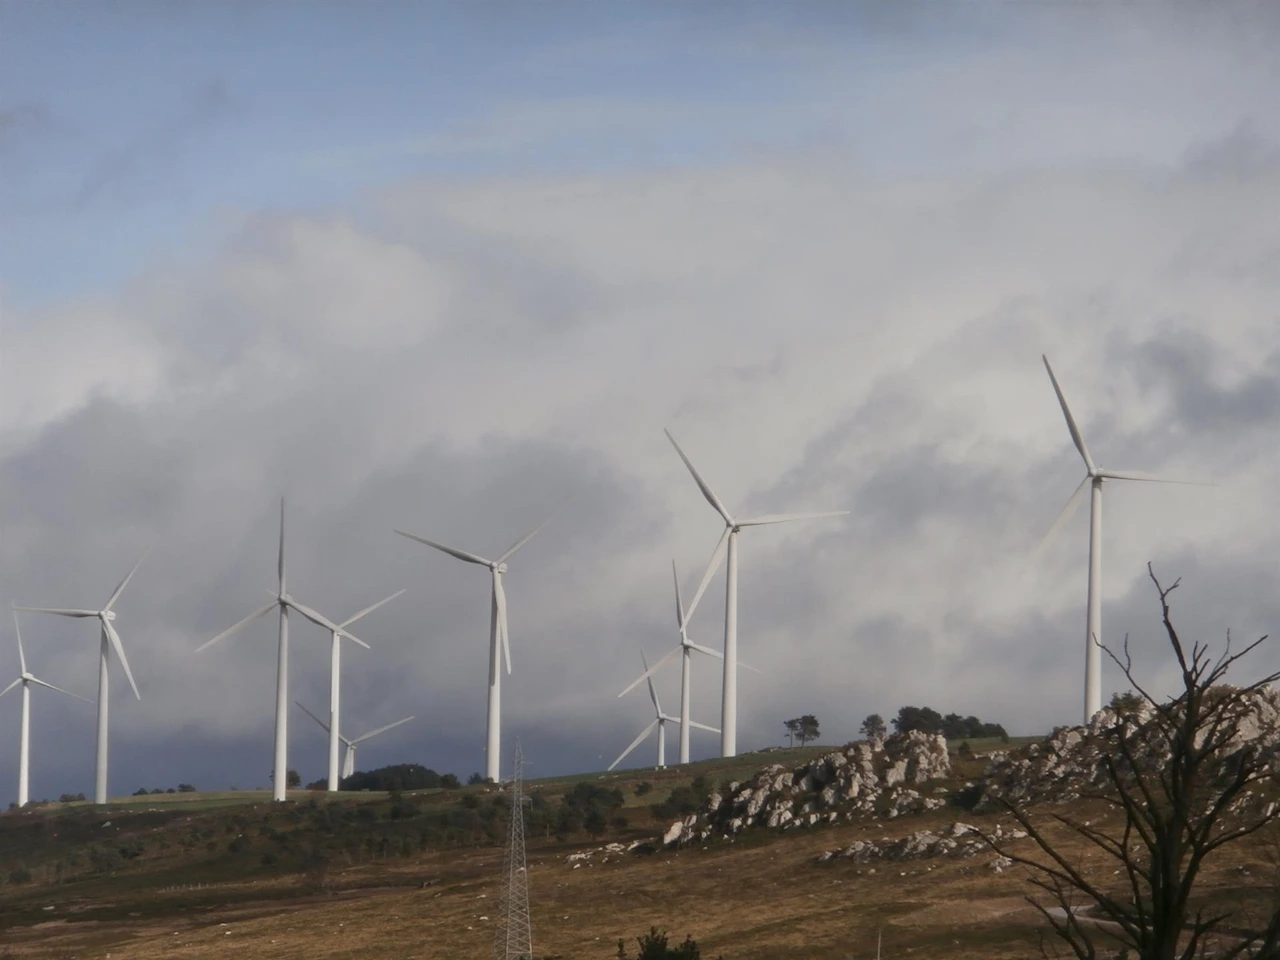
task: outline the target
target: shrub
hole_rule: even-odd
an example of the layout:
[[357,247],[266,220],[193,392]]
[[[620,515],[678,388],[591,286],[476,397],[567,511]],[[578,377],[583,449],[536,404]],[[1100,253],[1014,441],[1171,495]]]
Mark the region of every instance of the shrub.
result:
[[13,884],[24,884],[32,881],[32,873],[27,867],[20,865],[11,870],[8,875],[9,882]]
[[[674,947],[670,946],[668,935],[654,926],[648,933],[635,939],[639,949],[633,960],[700,960],[701,956],[700,950],[695,941],[688,935],[680,945]],[[618,944],[617,960],[631,960],[626,951],[625,941],[619,939]]]

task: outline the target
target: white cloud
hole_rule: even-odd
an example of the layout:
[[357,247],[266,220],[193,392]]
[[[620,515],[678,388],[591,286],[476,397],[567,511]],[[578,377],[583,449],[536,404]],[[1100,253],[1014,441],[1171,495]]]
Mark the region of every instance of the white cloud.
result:
[[[1081,474],[1038,356],[1049,353],[1098,460],[1118,467],[1230,480],[1230,492],[1116,485],[1107,495],[1105,631],[1151,636],[1156,622],[1142,564],[1188,576],[1188,629],[1261,626],[1280,609],[1232,588],[1245,570],[1274,568],[1277,374],[1280,225],[1271,212],[1280,174],[1264,132],[1227,133],[1193,110],[1195,137],[1170,135],[1163,159],[1083,160],[1066,150],[1060,164],[889,175],[834,155],[608,175],[407,183],[386,189],[358,219],[276,214],[254,220],[209,263],[139,278],[113,298],[6,317],[6,410],[12,409],[4,467],[10,498],[0,571],[21,598],[78,603],[110,588],[150,528],[164,543],[134,587],[127,636],[147,701],[116,713],[120,735],[155,738],[181,720],[195,725],[182,737],[259,737],[270,723],[270,627],[192,659],[186,651],[251,609],[271,582],[275,496],[291,495],[291,582],[303,600],[341,616],[402,585],[413,589],[368,624],[373,653],[351,659],[349,702],[357,726],[414,711],[425,726],[397,742],[443,752],[442,766],[480,767],[486,601],[483,576],[389,535],[393,525],[496,553],[563,500],[563,514],[516,561],[510,579],[515,675],[506,688],[510,724],[580,747],[541,769],[580,768],[622,746],[644,706],[612,697],[631,678],[636,641],[655,651],[670,642],[669,557],[694,581],[719,526],[660,432],[668,425],[732,510],[852,509],[849,521],[752,532],[743,537],[742,654],[769,675],[743,679],[742,743],[770,743],[788,710],[816,709],[832,737],[852,736],[862,715],[918,700],[1034,731],[1077,717],[1084,585],[1084,518],[1031,570],[1027,554]],[[300,632],[295,680],[300,695],[323,690],[324,651]],[[715,721],[716,670],[700,664],[695,701],[702,720]],[[700,639],[715,641],[720,602],[713,588],[694,622]],[[89,653],[67,669],[88,682]]]

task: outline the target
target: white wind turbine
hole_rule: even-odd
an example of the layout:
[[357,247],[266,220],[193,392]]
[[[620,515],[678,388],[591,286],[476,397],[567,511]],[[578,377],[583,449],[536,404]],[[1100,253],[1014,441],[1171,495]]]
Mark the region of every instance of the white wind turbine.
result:
[[116,615],[112,608],[146,556],[145,552],[118,586],[101,610],[29,607],[17,606],[15,610],[43,613],[75,618],[97,618],[100,622],[100,639],[96,759],[94,804],[105,804],[107,799],[109,690],[108,661],[110,651],[114,649],[136,698],[140,700],[140,695],[127,661],[119,635],[113,624]]
[[714,733],[719,733],[717,729],[688,720],[669,716],[662,711],[650,674],[647,660],[641,650],[642,661],[645,668],[645,673],[642,678],[647,680],[650,697],[655,710],[655,717],[607,769],[611,771],[656,728],[658,733],[657,742],[657,769],[665,768],[665,724],[669,721],[679,724],[691,726]]
[[1101,707],[1101,577],[1102,489],[1104,480],[1120,480],[1205,485],[1186,481],[1170,480],[1140,473],[1106,470],[1097,466],[1090,454],[1077,424],[1046,356],[1041,356],[1065,418],[1072,439],[1086,466],[1086,474],[1037,548],[1037,555],[1074,513],[1077,508],[1086,485],[1091,488],[1089,560],[1087,585],[1086,654],[1084,706],[1084,723],[1088,724]]
[[506,562],[526,543],[550,522],[549,518],[515,543],[495,561],[396,529],[394,533],[432,547],[462,561],[488,567],[492,577],[489,677],[487,709],[486,762],[486,778],[495,783],[499,782],[500,764],[501,675],[499,667],[499,652],[503,657],[508,676],[511,672],[506,598],[502,579],[507,570]]
[[[349,739],[338,734],[339,739],[346,745],[346,749],[342,766],[342,775],[344,779],[352,776],[355,771],[355,758],[357,746],[375,736],[413,720],[414,716],[407,717],[354,738]],[[323,728],[332,737],[336,731],[331,725],[326,723],[299,702],[295,701],[296,705]]]
[[279,627],[273,773],[273,799],[280,802],[286,800],[287,778],[287,701],[288,665],[288,612],[291,608],[321,627],[367,648],[368,645],[341,626],[334,623],[317,612],[293,599],[286,591],[285,541],[284,536],[284,500],[282,496],[278,561],[278,589],[275,599],[268,605],[253,613],[197,648],[197,653],[237,632],[250,623],[266,615],[275,609],[279,609]]
[[[682,653],[679,759],[680,764],[687,764],[690,760],[689,739],[690,715],[691,653],[695,651],[723,660],[721,652],[690,641],[687,632],[687,624],[693,613],[692,607],[687,611],[683,608],[675,563],[674,559],[672,565],[675,588],[676,614],[679,636],[677,645],[656,662],[619,694],[619,699],[640,683],[653,675],[677,653]],[[762,672],[739,660],[739,666],[757,673]]]
[[[338,760],[339,750],[341,651],[340,646],[342,635],[339,631],[331,631],[330,719],[328,727],[330,733],[327,789],[331,792],[338,790],[339,773]],[[339,625],[338,628],[346,628],[405,592],[403,589],[362,610]]]
[[691,604],[691,609],[695,608],[721,561],[727,555],[725,623],[721,732],[721,756],[728,757],[736,755],[737,678],[737,540],[741,528],[803,520],[847,516],[848,510],[814,513],[765,515],[746,519],[735,519],[699,474],[670,432],[666,429],[666,434],[706,499],[724,521],[725,527]]
[[25,806],[29,800],[29,737],[30,715],[30,686],[34,684],[59,692],[88,703],[88,699],[62,689],[36,677],[28,671],[21,638],[16,610],[13,616],[20,663],[20,675],[0,692],[0,697],[21,684],[22,691],[19,757],[18,807]]

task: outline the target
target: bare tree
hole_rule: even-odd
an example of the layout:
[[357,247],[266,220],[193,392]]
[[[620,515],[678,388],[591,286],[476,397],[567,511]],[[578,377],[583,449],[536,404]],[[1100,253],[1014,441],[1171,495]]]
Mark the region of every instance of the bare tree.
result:
[[[1176,697],[1160,701],[1136,680],[1126,638],[1122,660],[1104,646],[1142,699],[1140,708],[1102,733],[1106,740],[1100,762],[1100,788],[1082,794],[1082,799],[1099,801],[1120,817],[1119,828],[1054,812],[1032,817],[1024,803],[1001,800],[1038,847],[1039,858],[1017,855],[996,839],[991,841],[1001,854],[1031,869],[1031,882],[1050,897],[1049,905],[1028,897],[1079,960],[1097,960],[1100,940],[1136,952],[1137,960],[1189,960],[1208,956],[1257,960],[1280,958],[1280,910],[1273,907],[1252,926],[1241,927],[1242,913],[1208,907],[1196,884],[1207,858],[1253,835],[1280,818],[1280,804],[1268,803],[1259,788],[1274,777],[1275,748],[1260,738],[1259,719],[1274,702],[1269,688],[1280,672],[1239,688],[1225,683],[1229,670],[1265,640],[1265,636],[1233,654],[1229,633],[1223,653],[1214,660],[1199,642],[1187,651],[1170,618],[1168,598],[1180,581],[1164,589],[1148,564],[1148,571],[1159,593],[1165,632],[1181,672],[1182,689]],[[1069,829],[1087,848],[1104,853],[1114,869],[1087,870],[1080,859],[1041,829],[1045,818]]]

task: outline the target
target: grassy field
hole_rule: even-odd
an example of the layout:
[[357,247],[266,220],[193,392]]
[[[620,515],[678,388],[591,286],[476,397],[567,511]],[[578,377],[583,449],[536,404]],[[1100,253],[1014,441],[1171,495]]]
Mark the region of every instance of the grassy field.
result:
[[[363,839],[416,831],[429,817],[500,806],[505,798],[485,786],[399,798],[367,794],[352,797],[298,792],[298,803],[272,805],[263,793],[131,797],[105,810],[74,804],[0,817],[0,870],[23,862],[31,880],[0,886],[0,957],[39,960],[152,958],[459,958],[488,956],[496,917],[501,846],[460,842],[368,851]],[[817,864],[818,854],[863,839],[885,839],[963,819],[989,830],[1000,820],[948,808],[930,814],[777,834],[762,830],[677,851],[608,855],[601,843],[651,836],[666,824],[647,816],[647,806],[700,773],[717,781],[744,778],[767,763],[793,764],[828,748],[806,747],[696,764],[685,770],[640,770],[530,781],[530,790],[554,799],[585,780],[623,791],[629,824],[602,837],[537,835],[528,840],[536,956],[576,960],[615,958],[618,938],[632,939],[654,925],[697,939],[706,959],[873,957],[877,930],[884,934],[884,956],[1000,960],[1037,956],[1042,923],[1023,898],[1030,890],[1023,871],[993,872],[987,856],[859,865],[843,859]],[[1223,898],[1242,898],[1240,860],[1213,873],[1214,890]],[[116,848],[134,852],[93,869],[89,852]],[[307,862],[320,843],[331,840],[324,865]],[[392,820],[390,811],[410,799],[418,812]],[[568,862],[569,853],[594,850],[590,859]]]

